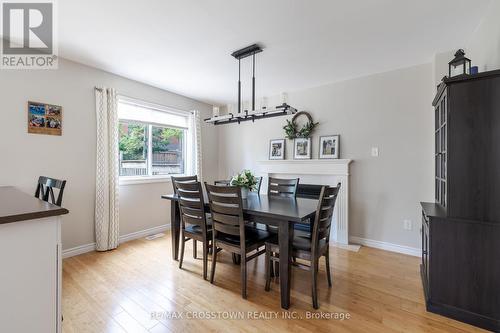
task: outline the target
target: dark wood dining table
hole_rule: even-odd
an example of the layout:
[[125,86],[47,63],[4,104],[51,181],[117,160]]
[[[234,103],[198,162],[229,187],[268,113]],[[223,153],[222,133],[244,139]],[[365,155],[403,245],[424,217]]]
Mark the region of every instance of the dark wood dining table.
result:
[[[306,224],[314,217],[316,210],[318,201],[313,199],[297,198],[289,198],[259,194],[255,193],[249,193],[248,198],[243,200],[243,210],[246,220],[278,227],[278,237],[280,249],[279,274],[280,281],[281,307],[285,309],[289,309],[290,303],[291,249],[294,231],[294,223]],[[167,194],[160,197],[171,201],[171,225],[172,247],[172,256],[174,260],[178,260],[180,233],[180,216],[178,204],[178,196],[175,194]],[[208,200],[205,200],[205,210],[209,212]]]

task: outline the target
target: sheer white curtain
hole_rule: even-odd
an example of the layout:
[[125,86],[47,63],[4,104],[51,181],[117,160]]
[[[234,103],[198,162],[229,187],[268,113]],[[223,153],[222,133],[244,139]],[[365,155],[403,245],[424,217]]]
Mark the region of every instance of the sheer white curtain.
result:
[[201,181],[203,180],[202,171],[202,160],[201,137],[201,124],[200,115],[199,111],[194,111],[191,113],[190,120],[191,144],[192,148],[193,147],[191,159],[191,173],[198,175],[198,180]]
[[118,129],[117,98],[115,89],[100,87],[95,87],[96,107],[97,134],[96,165],[96,185],[95,208],[95,229],[96,247],[97,251],[104,251],[117,248],[119,243],[119,208],[118,197],[119,173],[118,165],[119,161],[118,144]]

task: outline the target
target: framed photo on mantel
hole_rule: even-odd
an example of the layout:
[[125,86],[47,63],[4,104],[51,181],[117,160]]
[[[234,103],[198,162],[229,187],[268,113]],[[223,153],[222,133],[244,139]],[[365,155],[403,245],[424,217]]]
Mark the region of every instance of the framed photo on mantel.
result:
[[309,138],[295,138],[294,141],[294,159],[311,159],[311,139]]
[[331,135],[327,136],[320,136],[319,145],[319,158],[322,159],[338,159],[339,157],[339,135]]
[[284,160],[285,158],[285,140],[283,139],[273,139],[275,140],[270,140],[269,155],[269,160]]

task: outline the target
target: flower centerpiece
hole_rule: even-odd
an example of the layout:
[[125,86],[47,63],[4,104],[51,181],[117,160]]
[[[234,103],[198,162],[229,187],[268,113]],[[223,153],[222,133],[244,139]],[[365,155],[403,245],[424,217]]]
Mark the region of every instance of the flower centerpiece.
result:
[[243,170],[242,172],[232,177],[230,184],[232,186],[237,186],[241,188],[242,197],[243,199],[247,198],[248,192],[255,189],[256,185],[257,185],[257,181],[255,177],[250,170]]

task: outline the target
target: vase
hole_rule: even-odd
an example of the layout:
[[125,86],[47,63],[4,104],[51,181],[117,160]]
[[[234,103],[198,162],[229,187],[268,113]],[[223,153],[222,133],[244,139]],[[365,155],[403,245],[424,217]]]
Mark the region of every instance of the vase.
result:
[[246,187],[241,187],[241,193],[242,199],[246,199],[248,196],[249,189]]

